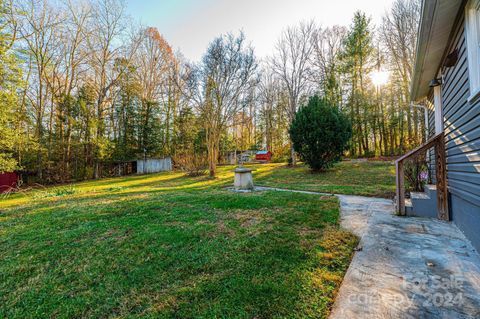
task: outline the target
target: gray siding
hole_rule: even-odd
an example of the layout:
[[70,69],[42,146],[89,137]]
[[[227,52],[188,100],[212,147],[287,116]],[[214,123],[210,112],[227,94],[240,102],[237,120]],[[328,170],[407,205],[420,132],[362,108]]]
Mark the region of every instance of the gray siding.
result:
[[[473,104],[467,101],[470,94],[466,42],[464,34],[464,19],[461,18],[454,32],[447,54],[458,48],[459,52],[459,59],[456,66],[444,70],[444,83],[442,89],[442,95],[444,118],[445,138],[447,157],[447,171],[449,190],[451,198],[450,204],[452,219],[464,232],[480,252],[480,100]],[[434,130],[434,117],[432,112],[430,118],[430,128],[433,136]]]

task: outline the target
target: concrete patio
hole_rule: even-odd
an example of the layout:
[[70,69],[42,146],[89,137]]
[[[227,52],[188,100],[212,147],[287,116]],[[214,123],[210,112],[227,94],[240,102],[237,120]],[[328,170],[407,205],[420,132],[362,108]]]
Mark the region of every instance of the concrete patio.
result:
[[338,195],[341,203],[342,219],[342,226],[352,231],[361,238],[358,250],[355,254],[341,287],[330,318],[334,319],[365,318],[480,318],[480,257],[458,228],[454,224],[431,219],[395,216],[392,201],[383,199]]

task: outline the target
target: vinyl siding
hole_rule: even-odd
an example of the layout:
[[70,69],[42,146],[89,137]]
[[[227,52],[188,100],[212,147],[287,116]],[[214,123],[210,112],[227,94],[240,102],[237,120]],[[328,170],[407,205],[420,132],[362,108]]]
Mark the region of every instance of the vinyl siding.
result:
[[[467,102],[470,95],[466,39],[464,33],[464,17],[462,17],[456,27],[447,54],[457,49],[459,50],[459,58],[455,66],[444,70],[444,82],[442,88],[442,101],[443,105],[447,168],[448,185],[450,194],[450,209],[453,220],[472,242],[480,252],[480,101],[473,103]],[[429,115],[429,131],[432,137],[434,134],[434,114],[433,109]],[[435,178],[433,150],[430,151],[432,160],[430,164],[430,169],[433,179]],[[433,97],[431,93],[428,98],[433,102]]]

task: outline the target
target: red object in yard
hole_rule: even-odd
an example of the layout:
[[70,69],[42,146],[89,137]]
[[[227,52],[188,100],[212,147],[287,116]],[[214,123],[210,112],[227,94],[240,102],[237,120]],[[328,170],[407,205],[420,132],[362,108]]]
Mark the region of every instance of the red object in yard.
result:
[[272,155],[273,154],[269,151],[258,151],[255,156],[255,159],[260,162],[267,162],[271,161]]
[[3,193],[17,186],[18,177],[17,173],[13,172],[8,172],[0,174],[0,193]]

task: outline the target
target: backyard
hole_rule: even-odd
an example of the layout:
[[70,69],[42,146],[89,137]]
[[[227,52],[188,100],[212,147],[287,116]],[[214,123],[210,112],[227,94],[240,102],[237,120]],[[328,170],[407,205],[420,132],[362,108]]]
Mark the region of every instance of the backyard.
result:
[[337,194],[358,195],[374,197],[393,198],[395,191],[395,167],[393,163],[389,161],[344,161],[334,165],[332,168],[320,173],[312,173],[308,167],[303,164],[293,168],[289,168],[282,164],[269,164],[270,168],[265,168],[261,167],[257,173],[257,178],[258,184],[264,186],[329,193]]
[[[177,317],[185,318],[215,317],[242,318],[305,317],[322,318],[327,316],[357,243],[357,237],[339,228],[339,205],[336,197],[270,191],[238,194],[225,189],[233,180],[232,166],[223,166],[215,180],[207,177],[188,177],[178,172],[91,181],[69,185],[37,189],[3,198],[0,207],[0,317],[16,318],[75,317]],[[297,189],[376,196],[391,194],[394,182],[391,162],[342,162],[325,173],[312,174],[304,167],[288,168],[283,164],[256,165],[255,182],[260,185]]]
[[0,0],[0,319],[93,318],[193,318],[258,319],[303,318],[480,318],[480,111],[480,73],[476,35],[480,35],[480,0],[378,0],[343,2],[310,0],[178,1],[99,0]]

